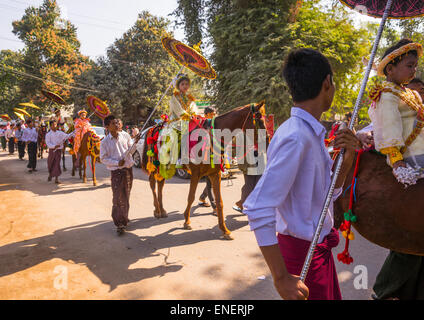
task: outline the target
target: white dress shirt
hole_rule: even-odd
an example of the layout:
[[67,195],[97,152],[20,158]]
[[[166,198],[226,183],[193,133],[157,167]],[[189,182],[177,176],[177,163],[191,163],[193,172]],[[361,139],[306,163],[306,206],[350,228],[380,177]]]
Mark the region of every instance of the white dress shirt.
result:
[[10,139],[15,137],[15,134],[13,129],[7,129],[5,133],[5,135],[6,139]]
[[[247,214],[251,228],[255,233],[259,246],[266,246],[278,244],[276,233],[292,236],[304,240],[311,241],[318,224],[319,219],[331,181],[332,167],[333,163],[324,144],[326,130],[317,119],[301,108],[293,107],[291,111],[291,117],[279,127],[270,143],[267,154],[267,166],[260,180],[245,202],[243,212]],[[318,242],[323,242],[324,237],[330,233],[334,223],[333,214],[333,204],[331,204]],[[340,195],[342,188],[335,190],[333,199]]]
[[22,137],[22,141],[27,142],[33,142],[37,143],[38,139],[38,133],[35,127],[31,128],[33,129],[29,128],[24,129],[24,131]]
[[67,134],[62,131],[57,130],[55,131],[50,130],[46,135],[46,144],[49,149],[54,149],[57,145],[61,146],[55,150],[58,150],[63,149],[63,145],[65,141],[66,140],[73,135],[73,133]]
[[126,151],[130,149],[133,144],[133,140],[129,134],[123,131],[118,133],[118,137],[114,138],[110,133],[101,141],[100,152],[100,159],[102,163],[106,165],[107,169],[111,171],[124,168],[130,168],[133,166],[134,162],[131,154],[128,155],[123,166],[118,166],[119,161],[124,158]]

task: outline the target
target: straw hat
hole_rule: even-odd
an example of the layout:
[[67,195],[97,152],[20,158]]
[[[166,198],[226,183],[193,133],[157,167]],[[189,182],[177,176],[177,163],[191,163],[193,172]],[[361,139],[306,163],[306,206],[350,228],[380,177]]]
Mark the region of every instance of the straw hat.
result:
[[387,65],[396,58],[410,51],[417,51],[419,57],[423,56],[423,48],[421,44],[417,43],[409,43],[399,48],[392,52],[382,59],[382,60],[377,67],[377,72],[378,76],[385,77],[384,70]]

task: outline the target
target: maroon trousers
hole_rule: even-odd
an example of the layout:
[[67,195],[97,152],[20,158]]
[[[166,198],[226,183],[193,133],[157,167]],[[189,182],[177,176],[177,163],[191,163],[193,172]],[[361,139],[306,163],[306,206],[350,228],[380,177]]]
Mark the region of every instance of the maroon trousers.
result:
[[60,165],[61,161],[62,152],[61,148],[60,150],[53,151],[53,149],[49,149],[48,157],[47,161],[49,174],[50,177],[54,177],[56,178],[60,176],[62,172],[61,169]]
[[[336,229],[333,228],[331,232],[324,238],[323,242],[316,246],[309,270],[305,280],[305,284],[309,290],[309,296],[308,300],[340,300],[342,299],[338,281],[336,269],[331,249],[337,246],[339,242],[339,235]],[[310,241],[300,239],[287,235],[278,234],[278,243],[286,265],[287,271],[294,275],[300,275],[310,245]]]
[[112,216],[114,223],[117,227],[124,226],[128,224],[129,201],[133,180],[133,175],[132,168],[124,168],[111,171],[111,184],[113,196]]

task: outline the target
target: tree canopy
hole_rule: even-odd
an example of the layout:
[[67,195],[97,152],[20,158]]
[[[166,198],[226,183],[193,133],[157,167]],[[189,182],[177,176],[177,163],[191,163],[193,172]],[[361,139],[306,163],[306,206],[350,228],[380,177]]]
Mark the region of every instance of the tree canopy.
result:
[[[137,124],[146,119],[149,113],[159,100],[178,70],[178,66],[162,47],[161,37],[170,35],[167,29],[170,22],[164,18],[156,17],[147,12],[142,12],[133,26],[111,45],[107,50],[106,56],[98,60],[93,69],[83,74],[78,80],[88,84],[100,91],[99,98],[107,101],[108,105],[116,115],[123,118],[128,123]],[[85,104],[86,93],[79,91],[73,91],[73,98],[77,105],[81,106]]]

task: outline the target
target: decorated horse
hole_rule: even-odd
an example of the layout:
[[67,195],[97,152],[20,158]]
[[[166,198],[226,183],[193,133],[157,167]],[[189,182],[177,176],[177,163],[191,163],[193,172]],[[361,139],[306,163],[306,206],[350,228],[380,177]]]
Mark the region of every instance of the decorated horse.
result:
[[[382,247],[401,253],[417,255],[424,255],[424,218],[421,203],[424,207],[424,179],[418,180],[416,184],[406,188],[395,179],[390,166],[386,162],[386,157],[372,150],[357,153],[354,165],[349,173],[343,186],[344,194],[338,198],[334,205],[335,227],[346,233],[349,229],[349,224],[353,226],[364,238]],[[347,252],[349,241],[355,238],[347,233],[348,237],[344,255],[350,259],[347,263],[352,261]]]
[[[191,173],[190,188],[188,198],[187,206],[184,212],[184,229],[191,230],[190,212],[192,204],[195,199],[195,194],[200,178],[208,176],[211,182],[214,195],[216,200],[218,223],[225,239],[232,240],[231,232],[226,226],[224,219],[223,208],[223,203],[221,193],[221,174],[223,160],[220,165],[212,163],[200,163],[198,164],[191,162],[184,167]],[[226,129],[233,131],[240,128],[244,133],[246,129],[255,129],[255,139],[257,139],[257,129],[265,129],[265,123],[262,115],[265,114],[265,105],[262,101],[261,103],[240,107],[214,118],[212,127],[209,131],[218,129],[222,130]],[[146,136],[142,158],[142,168],[149,176],[150,186],[152,190],[154,202],[154,216],[157,218],[163,218],[168,216],[163,207],[162,198],[162,193],[165,181],[163,176],[168,174],[162,171],[159,164],[150,161],[154,153],[158,152],[155,141],[149,138],[157,138],[160,127],[154,126]],[[215,141],[215,146],[220,148],[221,156],[226,148],[222,141]],[[213,133],[210,132],[211,140],[214,141]],[[189,126],[193,126],[193,120],[191,120]],[[205,127],[204,122],[200,125]],[[156,193],[156,183],[158,188]]]
[[[92,131],[87,131],[82,138],[80,147],[78,151],[80,162],[78,167],[79,171],[79,176],[85,184],[87,182],[86,169],[87,164],[86,162],[86,158],[89,157],[91,166],[93,181],[93,185],[96,186],[97,184],[95,173],[97,159],[99,158],[100,154],[100,138]],[[73,165],[72,170],[72,176],[75,176],[77,157],[72,150],[72,161]]]
[[38,151],[38,158],[44,159],[43,158],[44,149],[45,150],[47,150],[46,140],[45,140],[47,132],[47,126],[45,125],[41,125],[39,130],[38,133],[37,143]]

